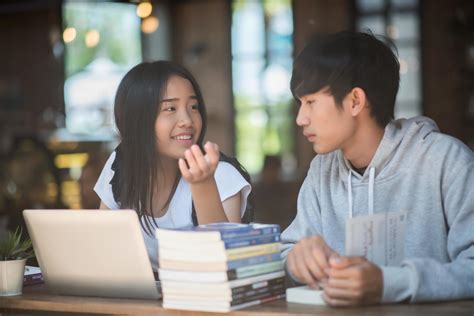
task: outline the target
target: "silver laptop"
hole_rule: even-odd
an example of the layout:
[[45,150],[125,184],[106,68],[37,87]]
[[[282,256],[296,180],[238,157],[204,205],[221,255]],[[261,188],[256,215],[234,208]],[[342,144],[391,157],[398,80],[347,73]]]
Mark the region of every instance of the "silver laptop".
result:
[[36,256],[49,291],[55,294],[146,299],[157,299],[161,296],[158,284],[155,279],[145,246],[137,214],[132,210],[111,211],[107,210],[24,210],[23,214],[29,234],[32,240]]

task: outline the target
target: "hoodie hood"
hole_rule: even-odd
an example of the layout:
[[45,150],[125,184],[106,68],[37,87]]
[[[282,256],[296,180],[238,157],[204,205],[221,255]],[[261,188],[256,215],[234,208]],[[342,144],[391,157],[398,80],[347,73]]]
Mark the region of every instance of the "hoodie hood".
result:
[[411,160],[407,159],[407,155],[417,155],[417,145],[428,137],[432,132],[440,132],[435,122],[429,118],[420,116],[408,119],[400,119],[391,121],[385,128],[384,135],[372,159],[363,175],[354,172],[349,162],[345,159],[341,150],[337,152],[339,164],[339,171],[343,177],[347,177],[350,171],[355,179],[365,182],[368,179],[371,168],[375,169],[375,177],[379,180],[388,177],[398,170],[404,169],[404,165]]

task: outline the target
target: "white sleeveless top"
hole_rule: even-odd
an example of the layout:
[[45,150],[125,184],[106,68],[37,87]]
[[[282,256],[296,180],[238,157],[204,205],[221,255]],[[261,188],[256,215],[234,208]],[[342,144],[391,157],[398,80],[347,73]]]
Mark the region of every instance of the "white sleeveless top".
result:
[[[192,198],[190,186],[182,177],[170,202],[167,212],[161,217],[154,218],[157,227],[166,228],[179,228],[193,225],[192,218]],[[236,194],[240,191],[241,197],[241,217],[244,214],[247,203],[247,198],[251,190],[251,186],[242,176],[237,169],[227,162],[219,162],[214,175],[221,201],[223,201]],[[113,195],[111,182],[114,172],[111,167],[115,159],[115,150],[110,156],[103,169],[94,188],[101,200],[107,207],[113,210],[119,210],[120,206],[115,200]],[[145,243],[153,269],[157,272],[158,264],[158,244],[155,235],[154,227],[152,227],[153,234],[149,235],[142,226],[142,231]],[[153,224],[153,218],[149,217],[151,223]]]

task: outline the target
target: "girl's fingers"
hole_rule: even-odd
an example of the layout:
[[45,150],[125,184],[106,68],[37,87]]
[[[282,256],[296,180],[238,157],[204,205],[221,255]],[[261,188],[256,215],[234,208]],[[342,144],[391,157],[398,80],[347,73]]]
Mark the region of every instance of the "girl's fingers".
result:
[[187,165],[185,160],[182,158],[181,157],[178,161],[179,168],[184,179],[185,178],[187,180],[192,180],[193,176],[190,172]]
[[204,156],[199,146],[197,145],[192,145],[190,148],[190,149],[193,154],[196,161],[203,160],[204,160]]
[[203,180],[207,178],[213,174],[217,166],[219,159],[220,154],[217,145],[208,141],[204,146],[205,150],[207,154],[205,156],[198,145],[194,144],[189,149],[185,150],[184,155],[184,160],[179,162],[179,167],[182,174],[185,179],[192,181],[199,181]]
[[220,156],[219,149],[218,145],[214,143],[210,142],[207,142],[204,146],[204,148],[206,152],[206,160],[212,165],[217,165]]
[[198,166],[193,153],[189,148],[188,150],[186,150],[184,154],[185,156],[185,158],[189,166],[189,171],[194,174],[195,173],[199,171],[199,166]]
[[202,172],[207,173],[209,172],[209,168],[208,163],[207,163],[201,150],[198,145],[193,145],[191,148],[191,150],[193,154],[197,165],[201,171]]

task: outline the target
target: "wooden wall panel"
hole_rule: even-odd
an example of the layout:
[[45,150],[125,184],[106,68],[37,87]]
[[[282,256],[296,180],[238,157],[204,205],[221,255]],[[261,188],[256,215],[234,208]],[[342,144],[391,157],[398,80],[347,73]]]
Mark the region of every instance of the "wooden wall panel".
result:
[[64,100],[63,83],[64,79],[63,52],[61,41],[61,12],[59,1],[19,3],[0,6],[0,41],[2,49],[0,49],[0,133],[5,137],[9,135],[28,135],[35,134],[39,131],[51,130],[55,128],[56,112],[64,113]]
[[214,0],[200,0],[198,1],[182,1],[173,3],[172,12],[172,29],[173,55],[175,60],[189,69],[196,78],[202,90],[207,107],[208,121],[207,139],[217,143],[226,154],[234,154],[234,125],[231,72],[231,48],[230,44],[231,12],[230,1]]
[[[468,120],[466,116],[469,93],[465,93],[469,79],[474,83],[474,75],[472,69],[469,78],[464,75],[468,74],[466,49],[469,42],[474,43],[474,33],[459,24],[458,19],[463,17],[473,19],[474,3],[469,2],[443,0],[441,1],[421,1],[422,62],[423,72],[423,102],[424,114],[435,120],[442,132],[455,136],[474,148],[474,120]],[[463,2],[466,6],[460,6]]]

